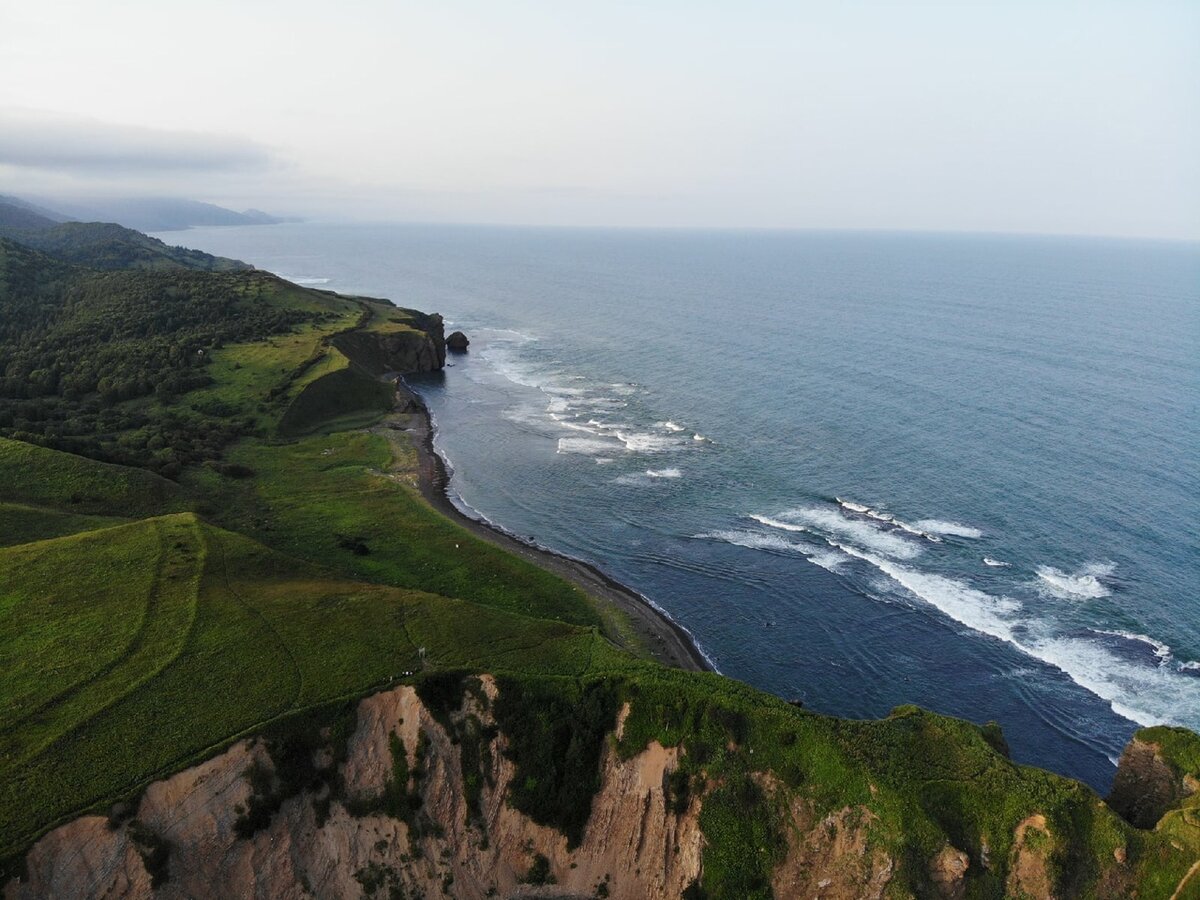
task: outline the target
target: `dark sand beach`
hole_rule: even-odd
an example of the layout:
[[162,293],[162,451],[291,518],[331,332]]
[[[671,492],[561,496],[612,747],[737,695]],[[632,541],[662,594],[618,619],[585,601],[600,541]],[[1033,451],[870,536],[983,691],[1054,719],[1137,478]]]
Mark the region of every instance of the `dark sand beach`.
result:
[[490,523],[468,516],[453,503],[449,495],[449,474],[444,460],[436,451],[433,444],[434,427],[428,411],[420,397],[401,382],[397,382],[397,410],[406,412],[407,428],[418,455],[420,492],[430,505],[478,537],[519,556],[574,583],[591,596],[614,605],[626,615],[641,640],[659,662],[678,668],[691,671],[712,671],[713,667],[705,658],[688,632],[652,605],[646,598],[587,563],[529,543]]

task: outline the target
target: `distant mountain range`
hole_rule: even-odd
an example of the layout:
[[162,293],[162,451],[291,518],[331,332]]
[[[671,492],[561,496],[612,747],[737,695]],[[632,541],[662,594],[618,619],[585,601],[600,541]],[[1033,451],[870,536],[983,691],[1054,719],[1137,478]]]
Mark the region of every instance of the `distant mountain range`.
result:
[[62,214],[15,198],[0,196],[0,240],[6,238],[25,247],[47,254],[61,261],[103,270],[132,269],[146,270],[189,269],[208,271],[239,271],[252,269],[248,264],[181,247],[173,247],[157,239],[112,222],[63,221]]
[[[193,200],[165,198],[37,198],[32,201],[0,194],[0,201],[11,207],[33,213],[52,221],[110,222],[145,232],[176,230],[197,226],[250,225],[273,224],[298,220],[274,216],[254,208],[239,212],[212,204]],[[4,217],[0,224],[15,227],[29,227]],[[5,215],[10,217],[18,215],[10,210]]]

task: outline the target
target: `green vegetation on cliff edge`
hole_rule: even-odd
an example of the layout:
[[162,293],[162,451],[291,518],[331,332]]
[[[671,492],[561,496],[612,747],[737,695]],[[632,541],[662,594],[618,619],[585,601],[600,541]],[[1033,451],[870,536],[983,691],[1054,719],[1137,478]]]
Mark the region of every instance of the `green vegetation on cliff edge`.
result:
[[[863,859],[894,859],[889,892],[927,895],[936,889],[929,862],[951,845],[967,855],[966,896],[993,897],[1010,891],[1022,823],[1043,816],[1046,836],[1038,851],[1057,895],[1170,897],[1200,853],[1195,794],[1164,816],[1158,830],[1133,829],[1082,784],[1008,761],[996,731],[906,706],[881,721],[857,722],[816,715],[718,675],[682,673],[653,663],[636,647],[619,647],[611,616],[576,587],[469,534],[422,502],[404,416],[388,416],[391,392],[378,375],[438,359],[441,321],[374,301],[309,290],[253,270],[210,271],[175,266],[102,271],[110,258],[55,257],[0,238],[0,786],[0,856],[19,872],[23,851],[49,828],[87,811],[102,811],[247,734],[300,735],[315,722],[352,714],[353,700],[397,681],[413,680],[434,714],[446,723],[477,672],[494,674],[501,690],[493,711],[517,774],[508,803],[580,843],[607,746],[628,759],[654,741],[683,751],[668,787],[676,812],[699,802],[704,872],[690,896],[768,897],[797,812],[863,838]],[[1200,775],[1200,740],[1187,731],[1143,731],[1182,781]],[[479,733],[457,732],[466,768],[479,765]],[[264,802],[252,809],[251,831],[276,808]],[[463,779],[477,804],[480,772],[466,772]],[[402,817],[410,808],[401,791],[391,804]],[[619,709],[628,704],[619,741],[613,736]]]

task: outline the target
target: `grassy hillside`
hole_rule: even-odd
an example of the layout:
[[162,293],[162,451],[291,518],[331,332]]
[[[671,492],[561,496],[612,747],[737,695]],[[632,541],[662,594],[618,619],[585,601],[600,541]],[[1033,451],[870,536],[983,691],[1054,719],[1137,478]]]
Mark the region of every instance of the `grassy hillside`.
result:
[[[863,855],[879,849],[895,862],[895,893],[935,892],[929,860],[953,846],[970,859],[965,896],[1002,897],[1020,860],[1032,858],[1060,896],[1170,896],[1200,854],[1199,795],[1168,811],[1157,830],[1135,830],[1079,783],[1008,761],[999,731],[905,707],[877,722],[852,722],[808,713],[726,678],[668,670],[613,642],[612,615],[576,587],[463,531],[424,503],[417,489],[417,460],[401,417],[384,418],[391,390],[375,378],[441,321],[371,301],[299,288],[262,272],[95,272],[0,239],[0,786],[0,856],[16,872],[24,849],[46,829],[87,810],[101,811],[247,734],[297,735],[321,722],[343,736],[357,697],[408,678],[435,712],[458,703],[469,673],[493,673],[501,686],[495,713],[517,774],[508,802],[575,842],[589,813],[605,746],[631,758],[653,740],[685,751],[668,787],[677,806],[702,796],[703,876],[692,897],[767,897],[787,843],[789,809],[863,839]],[[1176,781],[1200,778],[1200,739],[1186,732],[1151,730]],[[630,707],[619,741],[612,735],[619,708]],[[1030,836],[1021,823],[1045,820]]]
[[[104,805],[248,732],[282,717],[361,693],[424,666],[583,674],[591,670],[597,636],[593,629],[531,620],[431,594],[342,579],[183,513],[0,550],[0,667],[16,675],[0,685],[0,831],[3,855],[14,852],[44,827],[100,803]],[[620,663],[618,655],[601,653],[600,660]],[[423,664],[417,648],[427,648]]]

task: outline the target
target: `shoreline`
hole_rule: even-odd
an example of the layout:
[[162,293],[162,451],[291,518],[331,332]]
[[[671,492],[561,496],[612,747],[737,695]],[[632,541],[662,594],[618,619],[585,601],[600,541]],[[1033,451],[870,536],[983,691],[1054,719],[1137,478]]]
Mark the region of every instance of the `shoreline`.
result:
[[671,667],[688,671],[717,672],[688,632],[643,596],[590,564],[550,549],[533,545],[498,526],[466,514],[450,498],[450,478],[446,463],[433,444],[435,426],[425,401],[400,376],[395,382],[399,408],[412,415],[417,425],[409,430],[418,459],[419,489],[422,496],[433,508],[476,536],[570,581],[590,596],[613,605],[622,611],[655,660]]

